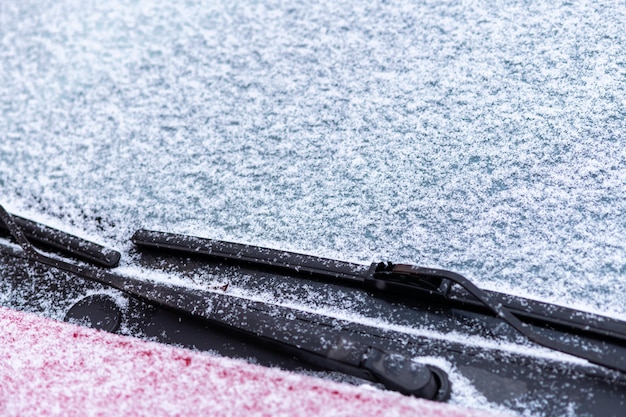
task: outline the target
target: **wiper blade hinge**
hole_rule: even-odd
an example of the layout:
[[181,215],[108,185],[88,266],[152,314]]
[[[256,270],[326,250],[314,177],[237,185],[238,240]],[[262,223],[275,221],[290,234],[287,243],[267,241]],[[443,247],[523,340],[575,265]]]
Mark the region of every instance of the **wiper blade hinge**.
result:
[[[626,373],[626,357],[608,349],[607,345],[604,340],[596,339],[593,347],[581,344],[575,337],[567,342],[567,338],[562,335],[557,338],[549,337],[545,334],[535,331],[529,324],[522,322],[516,314],[493,293],[483,291],[466,278],[451,271],[400,264],[399,265],[387,264],[374,271],[373,278],[379,282],[405,286],[409,288],[419,288],[442,297],[448,297],[447,292],[440,292],[435,289],[428,289],[428,285],[434,285],[438,279],[445,280],[459,286],[469,293],[472,297],[484,306],[494,315],[502,320],[529,340],[545,347],[585,359],[592,363]],[[415,287],[411,286],[411,278],[415,279]]]

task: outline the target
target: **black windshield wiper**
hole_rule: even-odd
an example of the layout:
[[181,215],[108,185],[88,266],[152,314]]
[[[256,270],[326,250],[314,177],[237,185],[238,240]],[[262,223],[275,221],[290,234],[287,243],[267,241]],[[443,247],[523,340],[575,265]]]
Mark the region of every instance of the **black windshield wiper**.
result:
[[[448,399],[450,394],[450,385],[445,372],[435,366],[420,364],[399,352],[380,347],[373,343],[370,333],[341,328],[336,322],[329,324],[321,323],[310,314],[284,307],[271,305],[213,292],[207,292],[172,286],[126,277],[88,266],[77,265],[45,255],[32,246],[16,219],[0,205],[0,222],[19,245],[28,259],[119,290],[139,300],[249,336],[276,347],[324,369],[341,372],[381,384],[387,388],[409,395],[441,401]],[[79,308],[83,309],[87,305],[78,303]]]
[[626,373],[626,357],[619,349],[626,347],[626,323],[614,319],[550,304],[480,289],[461,275],[445,270],[387,263],[375,263],[370,266],[355,264],[278,250],[176,234],[144,230],[138,230],[131,239],[139,247],[203,256],[225,260],[232,263],[252,264],[260,267],[313,277],[344,285],[358,286],[379,294],[399,294],[411,302],[424,303],[437,303],[487,313],[499,318],[530,340],[540,345],[585,359],[592,363]]
[[[21,229],[23,233],[29,240],[45,249],[50,249],[103,267],[112,268],[118,265],[121,255],[119,252],[69,234],[59,230],[18,216],[12,215],[16,225]],[[0,234],[10,236],[10,233],[4,222],[0,222]]]
[[[393,264],[362,265],[269,249],[157,232],[139,231],[134,237],[138,251],[132,255],[142,274],[151,271],[207,282],[220,282],[215,290],[181,287],[123,275],[101,268],[46,255],[34,249],[14,218],[0,207],[0,222],[20,248],[0,240],[0,300],[3,306],[46,315],[64,313],[64,320],[104,330],[247,360],[263,365],[298,371],[334,371],[333,378],[361,383],[364,378],[405,394],[442,400],[448,397],[451,389],[446,372],[460,381],[467,381],[489,401],[525,412],[527,402],[541,404],[541,411],[557,414],[573,404],[584,415],[620,415],[626,396],[626,374],[617,372],[626,361],[625,324],[617,320],[477,288],[463,278],[448,271]],[[527,349],[529,344],[514,332],[515,319],[521,322],[522,334],[538,335],[558,344],[577,348],[582,357],[606,367],[549,356],[540,351]],[[349,320],[325,312],[328,307],[334,312],[337,306],[349,313]]]

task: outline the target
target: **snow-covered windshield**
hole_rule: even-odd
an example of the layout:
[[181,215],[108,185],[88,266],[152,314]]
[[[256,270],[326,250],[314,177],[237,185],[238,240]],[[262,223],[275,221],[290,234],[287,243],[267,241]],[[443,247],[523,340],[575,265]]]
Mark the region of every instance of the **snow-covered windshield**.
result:
[[[0,5],[0,200],[11,211],[124,251],[129,250],[132,231],[141,227],[249,243],[358,262],[388,260],[444,268],[460,272],[480,286],[589,310],[615,317],[626,318],[626,44],[626,8],[623,3],[552,2],[328,1],[230,1],[184,2],[113,0],[104,2],[3,0]],[[132,257],[122,257],[122,268],[135,268]]]

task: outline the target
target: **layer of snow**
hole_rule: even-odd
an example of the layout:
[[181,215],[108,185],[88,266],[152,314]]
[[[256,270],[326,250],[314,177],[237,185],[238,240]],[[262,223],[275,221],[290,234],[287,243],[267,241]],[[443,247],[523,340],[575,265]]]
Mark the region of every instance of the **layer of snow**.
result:
[[501,288],[623,315],[626,266],[626,149],[623,136],[626,126],[626,64],[624,60],[626,7],[620,2],[587,3],[509,2],[495,6],[488,2],[375,1],[361,2],[183,2],[115,0],[105,2],[5,0],[0,6],[0,186],[3,203],[22,213],[77,230],[124,250],[134,227],[146,226],[363,261],[387,259],[444,267],[462,272],[484,286]]
[[[0,4],[0,202],[15,212],[125,251],[133,230],[143,226],[364,262],[387,260],[453,269],[483,286],[626,318],[626,59],[625,5],[621,2],[471,2],[411,1],[192,1],[180,2],[123,0],[89,3],[73,0],[3,0]],[[122,270],[135,271],[137,267],[125,252]]]

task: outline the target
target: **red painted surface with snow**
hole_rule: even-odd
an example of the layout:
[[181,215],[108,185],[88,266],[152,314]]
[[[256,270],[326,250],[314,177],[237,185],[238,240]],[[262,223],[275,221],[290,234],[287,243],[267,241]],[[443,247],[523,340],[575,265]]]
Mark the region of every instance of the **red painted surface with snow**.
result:
[[447,405],[407,397],[394,393],[337,383],[248,364],[241,361],[216,357],[205,354],[97,331],[0,308],[0,415],[7,416],[53,415],[74,416],[98,415],[133,416],[341,416],[478,416],[486,413],[460,409]]

